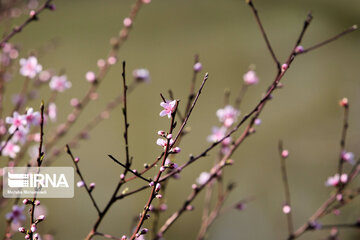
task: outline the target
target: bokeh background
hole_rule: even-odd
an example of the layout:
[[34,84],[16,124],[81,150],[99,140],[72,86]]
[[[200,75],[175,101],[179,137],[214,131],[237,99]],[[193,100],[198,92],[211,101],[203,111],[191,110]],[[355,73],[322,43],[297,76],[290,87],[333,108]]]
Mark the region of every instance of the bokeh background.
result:
[[[245,197],[254,196],[255,200],[243,211],[232,210],[215,221],[209,232],[208,239],[285,239],[287,235],[286,220],[281,210],[284,199],[277,146],[279,139],[283,139],[285,148],[289,149],[288,171],[292,197],[295,228],[301,226],[306,220],[330,194],[331,189],[324,187],[325,179],[336,172],[343,112],[337,102],[343,97],[348,97],[350,102],[350,125],[347,149],[359,157],[360,123],[360,71],[360,32],[355,32],[327,46],[297,58],[283,80],[284,88],[277,92],[262,114],[262,124],[254,135],[241,146],[233,157],[235,165],[225,170],[225,181],[234,181],[238,185],[225,205],[230,205]],[[203,68],[201,75],[209,71],[209,79],[189,123],[191,130],[182,143],[182,151],[175,160],[180,164],[188,159],[189,154],[198,154],[208,145],[206,138],[210,133],[211,127],[219,124],[215,112],[223,106],[224,89],[230,89],[232,102],[242,83],[242,76],[249,68],[249,64],[255,64],[260,80],[260,84],[249,88],[241,108],[242,115],[246,114],[258,101],[275,76],[275,68],[250,9],[243,0],[218,1],[214,0],[155,0],[150,4],[142,7],[128,40],[120,51],[119,60],[127,60],[128,81],[132,70],[138,68],[148,68],[151,75],[151,83],[140,85],[129,97],[130,151],[134,159],[134,168],[141,169],[144,163],[151,163],[161,150],[155,143],[158,129],[168,129],[168,118],[159,118],[160,106],[159,92],[166,94],[169,89],[184,103],[190,87],[194,55],[199,53]],[[65,71],[73,87],[58,97],[58,122],[64,121],[71,109],[69,102],[72,97],[82,97],[87,91],[89,85],[85,78],[86,71],[97,71],[96,60],[106,57],[109,47],[109,39],[117,34],[134,1],[99,0],[79,1],[55,1],[56,11],[42,13],[39,22],[30,24],[23,32],[11,40],[21,46],[21,57],[25,57],[32,50],[47,45],[50,40],[56,38],[59,44],[40,57],[39,61],[46,68]],[[352,25],[360,22],[360,2],[356,0],[341,1],[331,0],[271,1],[255,0],[266,30],[278,57],[284,62],[302,28],[303,20],[311,9],[314,19],[305,36],[303,45],[307,47],[334,35]],[[118,181],[121,168],[108,159],[107,154],[112,154],[120,159],[124,157],[123,136],[123,119],[120,107],[108,119],[103,122],[90,134],[90,138],[72,152],[81,158],[80,166],[88,182],[96,182],[95,196],[101,207],[105,205]],[[56,239],[84,239],[96,219],[96,213],[84,189],[76,189],[74,199],[43,199],[43,203],[48,209],[48,218],[40,228],[42,233],[53,232]],[[139,214],[148,196],[148,190],[117,203],[100,226],[99,231],[119,236],[130,233],[133,218]],[[210,168],[217,153],[213,152],[182,173],[180,181],[173,181],[169,186],[167,202],[169,210],[161,217],[161,222],[183,203],[199,173]],[[99,99],[91,103],[66,139],[72,136],[110,101],[121,92],[121,66],[120,61],[109,73],[99,89]],[[184,214],[166,235],[166,240],[195,239],[201,222],[201,207],[204,199],[202,194],[194,203],[195,210]],[[359,200],[343,209],[340,217],[329,216],[320,222],[325,223],[353,222],[360,217]],[[11,93],[19,89],[23,80],[19,75],[9,83],[5,106],[10,106]],[[341,239],[359,239],[359,230],[341,230]],[[306,233],[301,239],[323,239],[328,235],[327,231]],[[72,166],[70,159],[65,154],[55,162],[54,166]],[[40,98],[29,105],[38,107]],[[130,186],[130,190],[140,185],[140,181]],[[41,98],[47,99],[49,93],[44,91]],[[23,239],[20,234],[14,239]],[[54,129],[46,128],[48,133]],[[65,139],[59,146],[66,144]]]

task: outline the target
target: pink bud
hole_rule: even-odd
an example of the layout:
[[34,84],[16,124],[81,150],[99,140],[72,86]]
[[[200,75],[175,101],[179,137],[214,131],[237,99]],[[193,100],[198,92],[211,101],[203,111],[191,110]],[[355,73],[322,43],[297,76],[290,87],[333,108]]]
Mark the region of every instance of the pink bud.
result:
[[193,209],[195,208],[191,205],[188,205],[186,208],[186,210],[191,211],[195,210]]
[[202,69],[202,64],[199,62],[198,62],[194,64],[193,69],[195,72],[200,72]]
[[89,71],[89,72],[86,73],[86,79],[87,81],[92,83],[95,82],[96,78],[96,76],[94,72]]
[[281,67],[282,71],[286,71],[288,68],[288,64],[284,63]]
[[36,14],[37,13],[33,10],[31,10],[29,14],[30,17],[34,17]]
[[32,231],[30,232],[35,232],[37,230],[36,225],[37,224],[32,224],[30,230]]
[[164,172],[165,171],[165,167],[163,166],[160,167],[160,172]]
[[124,180],[125,179],[125,175],[123,174],[121,174],[120,177],[121,180]]
[[162,195],[161,194],[157,194],[156,197],[156,198],[161,199],[162,197]]
[[89,184],[89,187],[91,190],[95,188],[95,183],[93,182]]
[[126,17],[123,21],[124,26],[128,28],[131,27],[132,23],[132,20],[131,19],[127,17],[127,19]]
[[24,227],[19,227],[18,230],[19,232],[24,233],[26,232],[24,231],[26,231]]
[[165,135],[165,131],[159,130],[157,134],[160,136],[164,136]]
[[31,200],[27,199],[24,199],[23,202],[24,205],[31,204]]
[[152,180],[149,184],[150,187],[153,187],[154,186],[154,182]]
[[151,0],[143,0],[141,1],[145,4],[147,4],[151,3]]
[[107,61],[108,61],[108,64],[113,65],[117,62],[117,61],[116,57],[112,56],[110,57],[109,57]]
[[283,158],[287,158],[289,154],[288,150],[283,150],[281,154],[281,155]]
[[348,107],[349,102],[348,104],[348,98],[344,98],[340,101],[339,105],[340,103],[340,106],[344,107]]
[[295,48],[295,53],[302,53],[304,50],[303,46],[300,45]]
[[127,240],[128,239],[124,234],[121,239],[122,240]]
[[172,134],[168,134],[167,137],[167,139],[171,139],[172,138]]
[[79,157],[75,157],[74,162],[77,163],[81,160],[80,159]]
[[155,192],[159,192],[161,187],[160,183],[157,183],[155,188]]
[[282,209],[284,214],[289,214],[291,211],[291,207],[289,205],[285,204],[283,207],[283,209]]
[[78,181],[77,183],[77,187],[80,188],[84,186],[85,185],[83,181]]
[[37,219],[39,222],[44,220],[45,219],[45,215],[41,215],[37,217]]
[[37,233],[34,234],[34,239],[37,240],[39,239],[39,234]]
[[30,239],[30,235],[28,234],[26,234],[24,238],[26,239]]
[[181,152],[181,148],[177,147],[173,148],[172,151],[173,153],[177,153]]
[[40,204],[40,200],[35,200],[34,204],[37,206],[41,205]]

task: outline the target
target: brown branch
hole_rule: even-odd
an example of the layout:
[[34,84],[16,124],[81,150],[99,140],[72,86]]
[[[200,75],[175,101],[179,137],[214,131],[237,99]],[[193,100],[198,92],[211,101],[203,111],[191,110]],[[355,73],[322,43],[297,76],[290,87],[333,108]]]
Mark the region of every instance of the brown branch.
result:
[[268,49],[276,65],[277,69],[280,74],[281,71],[281,66],[279,60],[278,60],[272,47],[265,31],[259,16],[258,14],[258,10],[255,7],[252,0],[247,0],[247,3],[251,8],[253,12],[257,23],[259,27],[265,41]]
[[287,173],[286,166],[286,160],[287,156],[285,156],[282,154],[284,150],[283,147],[282,141],[279,141],[279,145],[278,147],[281,163],[282,183],[283,181],[285,196],[285,204],[290,207],[290,212],[286,213],[285,212],[287,219],[288,227],[289,235],[291,235],[293,233],[294,229],[293,223],[292,210],[291,199],[290,190]]
[[27,18],[20,26],[16,27],[13,28],[12,32],[11,32],[1,40],[0,44],[0,48],[2,48],[4,47],[6,42],[7,42],[15,35],[23,30],[30,22],[38,20],[38,16],[43,10],[48,9],[53,10],[53,6],[50,4],[52,0],[46,0],[46,2],[36,11]]
[[90,198],[99,216],[101,212],[99,208],[97,203],[92,194],[92,190],[90,189],[86,183],[86,182],[82,174],[78,165],[78,161],[76,161],[73,155],[69,146],[70,145],[66,145],[66,151],[67,153],[71,158],[73,162],[76,169],[76,171],[81,180],[84,184],[84,187]]

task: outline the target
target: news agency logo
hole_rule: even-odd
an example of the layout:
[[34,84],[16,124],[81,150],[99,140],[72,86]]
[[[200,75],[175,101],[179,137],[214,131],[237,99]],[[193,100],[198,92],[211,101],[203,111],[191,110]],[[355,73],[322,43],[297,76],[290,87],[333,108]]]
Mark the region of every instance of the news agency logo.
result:
[[47,167],[35,168],[17,167],[7,168],[7,167],[3,169],[3,194],[4,198],[33,197],[36,193],[37,197],[48,198],[72,198],[74,194],[74,170],[70,167]]

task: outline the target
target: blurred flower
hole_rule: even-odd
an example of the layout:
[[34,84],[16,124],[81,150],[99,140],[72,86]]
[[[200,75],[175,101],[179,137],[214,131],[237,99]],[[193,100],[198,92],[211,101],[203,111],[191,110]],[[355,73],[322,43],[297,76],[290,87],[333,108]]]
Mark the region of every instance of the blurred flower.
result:
[[148,83],[150,80],[150,75],[148,70],[146,69],[135,69],[133,72],[133,76],[136,81],[140,82],[144,82]]
[[66,75],[61,75],[63,76],[53,76],[49,84],[50,88],[54,91],[60,92],[64,92],[64,91],[72,86],[71,82],[68,81]]
[[254,85],[258,83],[259,81],[259,79],[254,70],[249,70],[248,72],[243,75],[243,79],[246,85]]
[[8,220],[12,219],[12,221],[15,225],[16,224],[20,222],[25,221],[26,217],[24,214],[24,210],[25,206],[24,205],[20,206],[16,205],[13,205],[12,209],[13,210],[5,215],[6,219]]
[[[156,143],[157,143],[157,145],[161,146],[165,149],[167,145],[167,140],[159,138]],[[169,142],[171,146],[174,142],[174,140],[172,139],[170,139],[170,142]]]
[[[217,127],[213,127],[212,130],[212,134],[208,136],[207,141],[212,142],[217,142],[224,138],[226,135],[226,128],[223,126],[219,128]],[[222,144],[226,145],[230,144],[231,140],[231,137],[228,137],[222,141]]]
[[202,69],[202,64],[199,62],[198,62],[194,64],[193,68],[195,72],[200,72]]
[[342,155],[342,159],[347,162],[353,165],[355,164],[355,158],[353,153],[351,152],[344,152]]
[[28,133],[29,133],[29,128],[20,127],[19,126],[18,131],[16,131],[12,139],[13,142],[16,143],[18,142],[23,145],[26,142]]
[[341,180],[342,183],[346,183],[348,179],[347,173],[346,175],[345,173],[340,176],[339,174],[336,174],[333,176],[328,177],[327,181],[325,183],[326,186],[337,186]]
[[28,124],[31,125],[39,125],[41,121],[41,117],[39,112],[34,112],[33,108],[29,108],[26,113],[25,116],[25,118]]
[[57,117],[57,108],[55,103],[49,103],[48,110],[48,115],[50,119],[50,120],[55,121],[56,121]]
[[171,100],[166,100],[166,102],[161,102],[160,105],[161,106],[165,109],[160,112],[160,116],[162,117],[167,115],[169,119],[170,118],[171,118],[172,113],[175,111],[176,105],[176,100],[170,101]]
[[196,181],[199,185],[203,185],[204,184],[208,181],[210,177],[210,173],[206,172],[202,172],[198,178],[197,177]]
[[25,58],[20,59],[20,74],[26,77],[33,78],[35,77],[37,73],[39,73],[42,69],[42,67],[38,62],[37,58],[33,56],[31,56],[27,59],[23,59]]
[[230,127],[233,123],[237,121],[237,119],[240,114],[241,113],[230,105],[227,105],[225,108],[217,110],[216,114],[219,119],[219,121],[223,123],[225,127]]
[[7,124],[11,124],[11,125],[8,131],[9,131],[10,134],[14,133],[16,129],[22,126],[25,127],[27,126],[27,122],[25,117],[24,116],[19,114],[18,112],[14,112],[13,115],[13,117],[6,117],[6,120],[5,120]]

